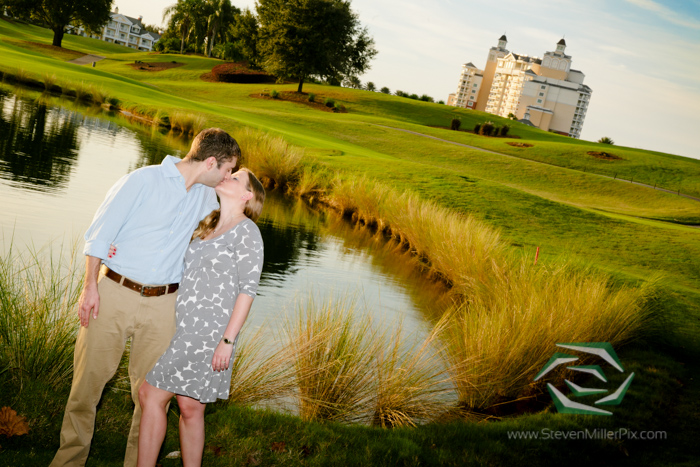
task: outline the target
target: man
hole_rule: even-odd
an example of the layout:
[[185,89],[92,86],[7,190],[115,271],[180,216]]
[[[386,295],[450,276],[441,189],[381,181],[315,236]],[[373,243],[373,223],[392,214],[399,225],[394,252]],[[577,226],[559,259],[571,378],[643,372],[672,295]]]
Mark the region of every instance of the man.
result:
[[61,430],[60,447],[50,466],[85,465],[93,434],[96,409],[104,387],[117,371],[128,337],[132,337],[129,366],[132,396],[135,406],[125,459],[125,466],[136,466],[139,428],[141,412],[137,393],[147,373],[166,349],[175,331],[175,308],[176,292],[183,268],[183,259],[191,236],[199,221],[219,206],[213,188],[237,169],[241,154],[237,142],[222,129],[213,128],[202,131],[193,141],[190,151],[182,161],[167,155],[161,165],[141,168],[121,178],[112,188],[99,208],[85,236],[86,273],[84,287],[79,300],[80,328],[75,347],[73,380]]

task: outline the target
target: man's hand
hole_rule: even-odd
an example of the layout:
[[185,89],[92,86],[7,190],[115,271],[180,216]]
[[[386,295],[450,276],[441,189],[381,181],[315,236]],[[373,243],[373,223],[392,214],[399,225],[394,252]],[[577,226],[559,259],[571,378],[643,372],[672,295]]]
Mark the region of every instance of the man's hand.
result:
[[102,259],[88,255],[86,258],[86,271],[83,290],[80,295],[78,313],[81,326],[88,327],[90,317],[91,313],[94,320],[97,318],[99,311],[100,298],[97,286],[97,280]]
[[84,287],[79,299],[79,307],[78,312],[81,325],[88,328],[88,326],[91,313],[94,320],[97,318],[99,311],[99,307],[100,299],[96,284],[94,285],[87,285]]

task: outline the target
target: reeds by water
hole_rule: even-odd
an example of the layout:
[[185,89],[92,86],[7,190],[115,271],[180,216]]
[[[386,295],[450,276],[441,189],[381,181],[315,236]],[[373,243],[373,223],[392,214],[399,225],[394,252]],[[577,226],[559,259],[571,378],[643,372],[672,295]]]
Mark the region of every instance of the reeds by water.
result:
[[203,116],[185,112],[177,111],[171,114],[169,120],[172,129],[180,132],[184,134],[195,135],[197,134],[206,127],[206,120]]
[[[77,320],[76,306],[81,288],[81,280],[73,262],[64,256],[64,251],[55,252],[50,249],[42,251],[30,249],[25,253],[19,253],[11,246],[0,260],[0,374],[20,384],[28,380],[38,380],[58,387],[70,382]],[[75,254],[69,254],[68,258],[75,258]]]

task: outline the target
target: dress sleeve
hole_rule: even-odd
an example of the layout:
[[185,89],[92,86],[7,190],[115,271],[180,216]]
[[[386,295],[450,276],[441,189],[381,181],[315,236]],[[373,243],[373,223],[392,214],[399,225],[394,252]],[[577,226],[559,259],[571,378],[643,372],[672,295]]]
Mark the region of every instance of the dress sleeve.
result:
[[262,237],[256,224],[251,221],[244,221],[242,234],[236,238],[235,251],[239,277],[239,289],[240,293],[244,293],[254,298],[255,297],[260,279],[264,256],[264,249]]

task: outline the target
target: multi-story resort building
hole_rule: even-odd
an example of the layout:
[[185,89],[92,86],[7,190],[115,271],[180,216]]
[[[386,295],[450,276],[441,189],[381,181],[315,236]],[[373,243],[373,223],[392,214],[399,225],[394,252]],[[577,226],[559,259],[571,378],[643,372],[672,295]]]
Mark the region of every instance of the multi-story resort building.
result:
[[490,49],[484,70],[477,69],[471,62],[463,65],[457,91],[448,98],[448,105],[484,111],[504,117],[514,116],[544,130],[579,138],[592,91],[587,85],[583,84],[584,74],[580,71],[571,69],[571,56],[565,54],[566,43],[562,38],[556,45],[555,51],[545,53],[542,59],[514,53],[507,50],[507,39],[505,35],[499,39],[497,46]]
[[100,34],[90,33],[86,32],[82,26],[69,30],[69,33],[90,37],[144,51],[151,51],[155,43],[160,39],[160,35],[146,30],[142,21],[143,17],[133,18],[119,13],[119,9],[116,7],[114,12],[110,13],[111,17],[109,21],[103,28]]

